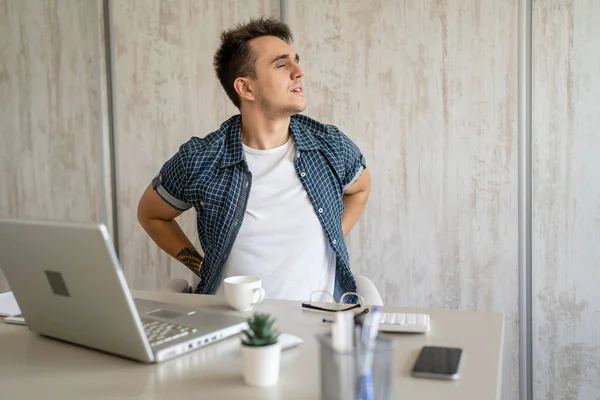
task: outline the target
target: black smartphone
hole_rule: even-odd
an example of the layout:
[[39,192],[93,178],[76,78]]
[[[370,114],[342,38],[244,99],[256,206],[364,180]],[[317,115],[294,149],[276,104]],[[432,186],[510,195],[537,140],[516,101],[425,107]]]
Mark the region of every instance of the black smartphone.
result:
[[445,347],[429,346],[424,346],[421,350],[412,369],[412,375],[416,377],[433,379],[452,380],[456,380],[459,378],[463,355],[463,350],[460,348]]

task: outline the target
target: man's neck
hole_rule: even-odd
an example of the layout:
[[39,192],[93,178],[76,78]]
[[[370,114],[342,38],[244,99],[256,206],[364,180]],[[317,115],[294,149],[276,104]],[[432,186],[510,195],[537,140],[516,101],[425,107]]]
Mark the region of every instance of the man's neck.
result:
[[260,150],[265,150],[275,148],[283,145],[289,140],[289,133],[290,117],[272,118],[266,118],[263,114],[255,113],[244,113],[242,116],[242,129],[241,127],[242,142],[249,147]]

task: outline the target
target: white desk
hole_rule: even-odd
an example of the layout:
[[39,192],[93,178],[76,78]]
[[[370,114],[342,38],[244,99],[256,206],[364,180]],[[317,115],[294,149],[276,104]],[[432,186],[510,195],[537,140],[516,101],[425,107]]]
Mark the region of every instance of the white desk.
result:
[[[162,364],[146,365],[38,336],[28,331],[26,327],[0,323],[0,399],[38,398],[83,399],[109,398],[164,399],[318,399],[320,394],[319,349],[315,334],[328,331],[329,325],[322,323],[323,314],[302,310],[298,302],[276,301],[265,300],[257,309],[275,314],[280,331],[292,333],[303,338],[306,342],[297,348],[283,352],[279,385],[268,388],[254,388],[245,385],[241,375],[241,361],[239,351],[239,337],[232,338]],[[501,314],[442,310],[426,310],[431,315],[432,331],[426,335],[387,335],[396,339],[395,399],[500,399],[503,334],[503,318]],[[465,355],[461,379],[455,382],[446,382],[410,378],[410,368],[422,345],[446,345],[464,347]],[[134,297],[175,302],[187,305],[220,309],[233,314],[244,315],[227,308],[220,297],[135,291]],[[384,307],[383,310],[413,312],[416,310]]]

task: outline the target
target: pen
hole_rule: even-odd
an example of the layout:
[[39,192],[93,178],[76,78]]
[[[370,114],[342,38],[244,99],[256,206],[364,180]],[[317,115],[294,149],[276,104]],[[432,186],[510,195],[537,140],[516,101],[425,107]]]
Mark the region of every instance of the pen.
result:
[[378,333],[380,316],[378,307],[374,306],[371,314],[364,319],[362,328],[361,333],[361,344],[367,348],[374,346],[375,340]]

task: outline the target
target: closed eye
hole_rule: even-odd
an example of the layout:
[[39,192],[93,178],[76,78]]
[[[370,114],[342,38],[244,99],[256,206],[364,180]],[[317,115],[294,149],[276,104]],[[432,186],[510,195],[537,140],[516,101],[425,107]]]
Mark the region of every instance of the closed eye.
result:
[[[281,54],[274,58],[271,62],[271,63],[276,65],[276,68],[280,68],[286,66],[287,62],[292,59],[289,54]],[[295,54],[294,58],[293,56],[293,61],[297,64],[299,64],[300,59],[298,54]],[[280,64],[277,62],[282,62],[280,61],[284,61],[284,63]]]

